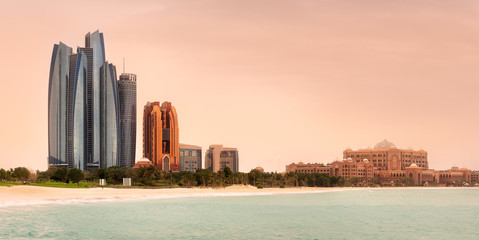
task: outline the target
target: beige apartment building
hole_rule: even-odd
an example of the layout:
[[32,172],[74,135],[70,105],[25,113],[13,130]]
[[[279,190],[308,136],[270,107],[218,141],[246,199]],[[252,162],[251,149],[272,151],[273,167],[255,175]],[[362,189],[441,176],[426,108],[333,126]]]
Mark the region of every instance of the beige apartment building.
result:
[[218,145],[210,145],[209,149],[205,152],[205,168],[213,172],[218,172],[216,171],[223,170],[227,166],[234,172],[239,172],[239,162],[238,149],[234,148],[223,147],[223,145],[216,144]]

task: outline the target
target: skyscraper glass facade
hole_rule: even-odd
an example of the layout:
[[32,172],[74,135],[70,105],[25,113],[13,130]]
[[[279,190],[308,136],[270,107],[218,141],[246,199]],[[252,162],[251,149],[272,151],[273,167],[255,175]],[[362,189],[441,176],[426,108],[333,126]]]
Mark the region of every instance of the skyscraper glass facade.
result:
[[116,72],[115,66],[106,62],[100,69],[100,112],[100,150],[101,168],[105,168],[118,165],[118,135],[119,129],[118,122],[118,108]]
[[68,164],[67,155],[67,135],[68,129],[66,116],[67,110],[67,101],[69,72],[69,58],[72,53],[72,49],[61,42],[59,44],[55,44],[53,50],[51,62],[49,81],[48,114],[48,131],[49,153],[48,162],[50,165],[65,166]]
[[49,166],[58,166],[83,169],[94,169],[100,167],[118,166],[119,111],[116,69],[114,65],[105,62],[105,50],[103,36],[98,30],[93,33],[88,33],[85,37],[85,47],[79,47],[74,55],[72,49],[63,43],[55,44],[53,50],[49,79],[48,114]]
[[72,136],[68,136],[70,140],[68,144],[70,149],[73,149],[73,155],[70,159],[69,163],[69,167],[77,168],[82,170],[86,168],[85,147],[85,125],[86,89],[87,61],[86,56],[82,51],[78,54],[72,55],[71,58],[72,67],[74,74],[70,76],[73,81],[70,81],[73,95],[71,97],[72,101],[69,101],[73,107],[68,114],[73,127],[71,129]]
[[121,73],[118,83],[119,112],[120,127],[119,150],[119,165],[126,168],[132,167],[135,163],[136,141],[136,125],[137,127],[136,110],[137,99],[136,90],[137,89],[136,82],[136,75],[128,73]]
[[91,97],[92,101],[91,105],[89,105],[91,114],[88,120],[93,122],[88,124],[92,127],[92,135],[93,133],[92,145],[89,154],[91,157],[88,161],[88,165],[93,168],[98,166],[100,162],[100,103],[100,69],[105,62],[105,50],[103,34],[98,31],[92,33],[88,33],[85,37],[85,44],[86,48],[91,48],[93,52],[93,56],[92,61],[90,64],[91,68],[91,79],[88,81],[91,81],[92,89],[93,96]]

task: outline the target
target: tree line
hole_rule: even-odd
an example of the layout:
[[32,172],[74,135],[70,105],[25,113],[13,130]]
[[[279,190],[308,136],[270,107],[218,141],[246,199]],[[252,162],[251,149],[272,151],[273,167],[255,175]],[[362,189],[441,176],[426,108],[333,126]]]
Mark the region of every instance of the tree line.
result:
[[0,181],[12,181],[33,182],[38,183],[52,181],[69,183],[68,182],[78,183],[83,180],[98,183],[99,179],[106,179],[107,185],[121,185],[123,182],[123,178],[131,178],[133,186],[139,186],[189,187],[224,187],[235,184],[250,185],[260,188],[269,187],[322,187],[345,186],[350,185],[349,181],[341,177],[328,176],[328,174],[314,173],[301,173],[291,172],[284,174],[273,172],[262,172],[254,169],[247,173],[239,172],[233,172],[230,168],[226,167],[218,172],[212,172],[207,169],[199,169],[195,172],[184,171],[178,172],[165,171],[159,170],[154,167],[126,168],[116,166],[103,169],[97,169],[89,171],[84,171],[73,168],[71,169],[51,167],[45,171],[37,171],[33,174],[27,169],[23,167],[8,170],[0,169]]

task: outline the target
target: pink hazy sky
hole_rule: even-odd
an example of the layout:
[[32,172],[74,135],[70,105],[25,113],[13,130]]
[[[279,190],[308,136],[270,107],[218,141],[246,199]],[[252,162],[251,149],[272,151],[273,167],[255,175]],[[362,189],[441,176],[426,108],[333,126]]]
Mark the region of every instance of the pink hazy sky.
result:
[[478,157],[474,154],[479,142],[479,1],[423,0],[388,1],[384,0],[347,1],[335,0],[311,1],[307,0],[233,1],[211,0],[181,1],[21,1],[0,2],[0,21],[2,54],[0,60],[2,78],[0,92],[0,168],[26,167],[43,170],[47,168],[47,103],[49,70],[53,44],[61,41],[74,48],[84,45],[84,34],[98,29],[104,33],[107,60],[115,64],[120,74],[122,67],[122,58],[126,58],[126,71],[138,75],[138,107],[137,160],[142,156],[142,108],[147,101],[171,101],[179,114],[180,142],[202,146],[204,152],[211,143],[239,148],[241,172],[261,165],[267,171],[284,171],[284,166],[292,162],[330,162],[342,157],[342,151],[349,146],[354,149],[372,147],[385,137],[401,148],[426,149],[431,169],[444,169],[455,166],[479,169]]

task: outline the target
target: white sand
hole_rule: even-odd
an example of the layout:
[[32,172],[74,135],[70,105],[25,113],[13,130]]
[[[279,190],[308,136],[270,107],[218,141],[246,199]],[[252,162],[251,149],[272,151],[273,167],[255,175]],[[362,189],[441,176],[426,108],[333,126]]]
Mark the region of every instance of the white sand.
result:
[[264,195],[296,193],[309,193],[338,191],[351,190],[351,188],[277,188],[272,188],[258,189],[252,186],[236,185],[224,188],[184,188],[162,189],[129,189],[99,188],[57,188],[30,186],[22,186],[0,187],[0,207],[48,204],[64,204],[86,202],[131,200],[164,198],[187,197],[231,196]]

